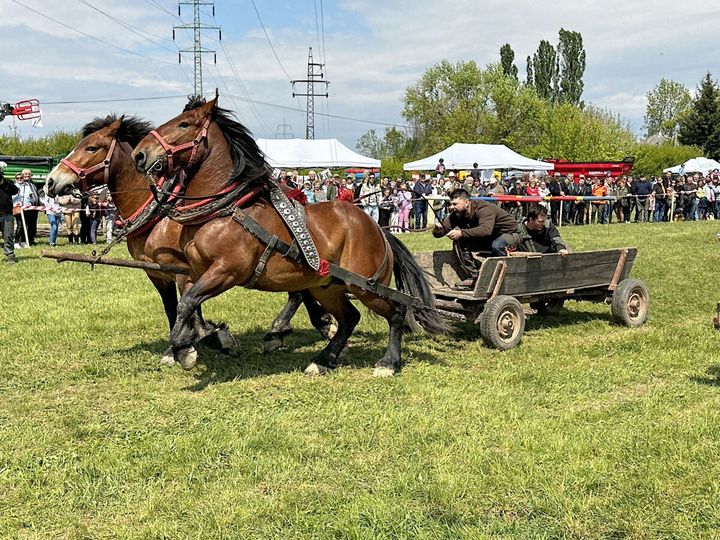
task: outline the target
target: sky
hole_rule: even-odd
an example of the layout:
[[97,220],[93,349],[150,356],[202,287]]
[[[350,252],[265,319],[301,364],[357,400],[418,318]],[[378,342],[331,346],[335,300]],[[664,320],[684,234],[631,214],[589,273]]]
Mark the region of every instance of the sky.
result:
[[[305,97],[293,98],[290,80],[307,77],[308,47],[313,47],[314,62],[324,63],[329,98],[316,98],[315,128],[315,138],[334,137],[353,149],[359,137],[372,127],[382,134],[389,125],[404,126],[401,101],[407,87],[416,83],[426,69],[445,59],[452,62],[473,60],[482,66],[499,61],[499,47],[509,42],[515,52],[520,79],[524,81],[526,60],[543,38],[556,45],[560,28],[581,32],[587,56],[583,101],[619,114],[638,135],[642,135],[647,93],[663,78],[679,81],[694,91],[707,70],[720,77],[720,53],[717,36],[720,29],[720,3],[696,0],[577,0],[571,3],[554,0],[253,0],[215,0],[215,17],[209,4],[201,7],[203,24],[222,27],[222,43],[216,30],[203,30],[202,46],[218,53],[203,56],[203,91],[210,97],[218,87],[221,106],[232,109],[257,137],[305,136]],[[179,19],[177,0],[0,0],[1,80],[0,101],[11,102],[37,97],[41,103],[43,128],[8,117],[0,125],[0,135],[15,129],[23,136],[43,136],[55,130],[76,130],[94,117],[114,113],[139,115],[159,125],[180,113],[193,87],[193,56],[186,53],[178,64],[178,50],[192,47],[192,30],[178,29],[173,43],[172,26],[192,24],[192,5],[183,5]],[[298,85],[295,92],[305,93],[305,85]]]

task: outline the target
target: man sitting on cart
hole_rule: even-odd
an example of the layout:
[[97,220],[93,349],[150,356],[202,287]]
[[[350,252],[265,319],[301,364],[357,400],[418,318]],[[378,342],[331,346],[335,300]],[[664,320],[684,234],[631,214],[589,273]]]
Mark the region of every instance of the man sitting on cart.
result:
[[505,233],[493,243],[493,248],[497,247],[501,251],[510,252],[515,250],[524,252],[541,253],[557,253],[564,256],[570,252],[562,239],[556,226],[551,222],[546,222],[547,212],[545,208],[538,205],[530,208],[524,221],[519,224],[517,233]]
[[471,290],[478,276],[480,256],[506,256],[505,244],[498,243],[503,235],[517,233],[519,224],[510,214],[497,205],[482,201],[471,201],[469,193],[464,189],[457,189],[450,194],[449,215],[440,223],[436,223],[432,232],[435,237],[448,236],[453,242],[453,255],[468,278],[455,285],[458,290]]

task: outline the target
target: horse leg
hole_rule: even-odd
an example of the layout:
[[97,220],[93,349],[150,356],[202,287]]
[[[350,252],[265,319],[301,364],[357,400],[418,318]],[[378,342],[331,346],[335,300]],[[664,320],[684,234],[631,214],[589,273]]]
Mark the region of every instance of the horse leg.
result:
[[326,339],[330,341],[337,331],[337,326],[334,322],[332,317],[312,295],[308,290],[302,291],[302,300],[305,306],[312,324],[320,333]]
[[223,322],[217,323],[203,318],[202,311],[202,306],[199,306],[196,311],[196,321],[193,323],[200,326],[198,333],[205,336],[200,341],[209,347],[231,356],[238,356],[240,352],[240,348],[235,338],[230,332],[227,325]]
[[[177,313],[178,299],[175,281],[169,281],[154,277],[150,277],[151,281],[160,295],[168,322],[171,331],[175,324],[177,319]],[[171,347],[164,352],[160,362],[162,365],[172,365],[175,363]]]
[[178,319],[170,334],[170,342],[175,359],[185,370],[193,369],[197,359],[197,353],[194,344],[208,335],[207,325],[199,323],[197,312],[203,302],[218,295],[234,286],[235,281],[232,275],[211,268],[196,281],[182,296],[178,305]]
[[308,291],[288,292],[288,301],[274,321],[270,329],[263,338],[265,352],[274,352],[283,348],[283,338],[293,332],[290,322],[299,308],[301,303],[305,306],[312,324],[321,334],[326,339],[331,339],[337,330],[332,318],[312,296]]
[[401,349],[406,311],[406,307],[393,304],[386,300],[370,292],[355,288],[353,288],[353,292],[362,303],[374,312],[384,317],[388,321],[389,327],[389,331],[388,346],[385,354],[375,365],[373,375],[377,377],[391,377],[400,372],[402,366],[401,361]]
[[350,336],[360,320],[360,314],[346,295],[344,286],[332,286],[326,289],[314,289],[310,291],[313,297],[319,302],[321,306],[337,320],[338,326],[336,333],[322,351],[314,358],[312,363],[305,370],[306,375],[322,375],[337,367],[339,358],[345,349]]
[[297,291],[288,293],[288,301],[273,322],[270,329],[263,338],[264,342],[264,352],[275,352],[283,347],[283,338],[292,332],[292,328],[290,322],[303,301],[303,297],[301,292]]

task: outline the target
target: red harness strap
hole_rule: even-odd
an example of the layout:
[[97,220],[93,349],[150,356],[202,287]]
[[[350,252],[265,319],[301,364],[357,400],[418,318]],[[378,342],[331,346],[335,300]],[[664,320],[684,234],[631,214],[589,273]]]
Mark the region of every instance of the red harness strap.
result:
[[77,166],[66,158],[64,158],[59,162],[72,170],[79,178],[83,192],[88,191],[89,185],[87,182],[87,177],[92,174],[101,169],[104,168],[104,182],[107,186],[109,179],[109,166],[117,143],[117,139],[113,138],[110,145],[108,152],[104,160],[88,168],[82,168]]
[[165,151],[168,162],[167,171],[169,175],[174,171],[173,163],[173,159],[175,155],[187,149],[192,148],[191,156],[186,168],[191,167],[194,163],[197,153],[198,147],[203,140],[207,138],[208,134],[208,130],[211,120],[209,115],[201,129],[193,141],[180,144],[172,147],[156,130],[151,130],[150,135],[154,136]]

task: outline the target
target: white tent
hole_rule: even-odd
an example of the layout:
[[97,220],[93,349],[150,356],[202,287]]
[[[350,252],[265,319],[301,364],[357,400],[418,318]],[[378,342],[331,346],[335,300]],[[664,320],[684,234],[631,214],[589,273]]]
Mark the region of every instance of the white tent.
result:
[[513,151],[504,145],[477,144],[455,143],[448,148],[436,154],[420,160],[405,164],[403,170],[415,170],[426,171],[435,169],[440,158],[444,158],[444,163],[447,169],[471,169],[474,163],[478,163],[478,168],[483,170],[506,169],[531,170],[553,170],[554,164],[527,158]]
[[366,157],[352,151],[335,139],[318,139],[314,140],[298,139],[258,139],[257,143],[266,156],[268,163],[273,167],[279,168],[340,167],[352,167],[379,168],[382,163],[378,160]]
[[711,171],[715,169],[720,169],[720,162],[703,157],[696,157],[698,158],[693,158],[680,165],[664,169],[663,172],[670,172],[674,174],[679,174],[700,172],[706,175]]

